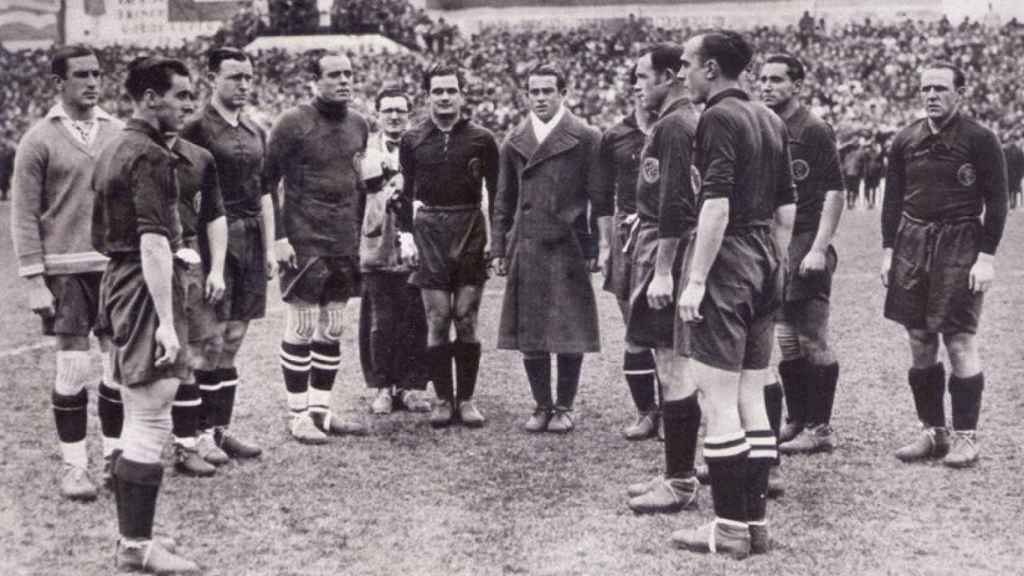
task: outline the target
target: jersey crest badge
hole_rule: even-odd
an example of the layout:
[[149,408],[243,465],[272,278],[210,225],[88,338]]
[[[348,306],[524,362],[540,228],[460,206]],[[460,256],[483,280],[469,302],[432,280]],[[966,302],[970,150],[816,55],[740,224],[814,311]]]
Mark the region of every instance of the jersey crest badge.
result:
[[660,178],[660,164],[658,159],[654,157],[646,157],[641,164],[641,173],[644,180],[647,184],[656,184]]
[[792,175],[795,181],[801,182],[807,179],[810,174],[810,168],[808,163],[802,159],[796,159],[791,162],[791,167]]
[[969,163],[965,163],[957,170],[957,178],[960,184],[966,187],[974,186],[977,178],[976,170],[973,164]]
[[473,180],[476,181],[480,180],[482,177],[481,160],[475,157],[470,159],[467,166],[469,172]]

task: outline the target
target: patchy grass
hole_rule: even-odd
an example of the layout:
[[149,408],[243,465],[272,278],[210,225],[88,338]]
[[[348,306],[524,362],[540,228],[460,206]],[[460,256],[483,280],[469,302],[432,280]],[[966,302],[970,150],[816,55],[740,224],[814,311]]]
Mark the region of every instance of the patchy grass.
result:
[[[282,313],[278,306],[252,330],[243,351],[235,431],[264,445],[265,455],[259,462],[231,463],[211,479],[188,479],[168,470],[158,510],[158,529],[177,537],[183,550],[211,575],[544,575],[749,574],[914,575],[1019,573],[1024,544],[1019,535],[1024,469],[1017,432],[1024,409],[1024,392],[1019,385],[1024,366],[1016,330],[1024,305],[1019,289],[1024,263],[1020,215],[1012,214],[998,263],[998,283],[987,298],[982,337],[988,380],[981,426],[982,462],[970,471],[950,471],[938,464],[902,465],[891,456],[892,447],[915,433],[916,425],[905,377],[909,356],[901,329],[881,317],[882,291],[876,275],[879,253],[877,211],[848,213],[838,243],[841,259],[833,311],[833,339],[843,366],[834,422],[842,443],[833,455],[787,458],[782,466],[788,494],[769,508],[776,550],[741,563],[680,553],[666,544],[670,531],[706,520],[711,515],[710,494],[702,493],[700,511],[665,517],[636,517],[625,507],[625,484],[656,474],[663,468],[660,443],[626,443],[619,433],[632,417],[628,393],[619,373],[623,334],[617,308],[606,294],[599,299],[605,353],[586,357],[575,433],[565,437],[526,435],[520,427],[532,405],[518,355],[493,350],[503,282],[491,280],[480,316],[485,345],[479,399],[489,424],[482,430],[431,430],[423,415],[368,416],[371,394],[364,388],[356,360],[353,317],[342,348],[348,354],[335,390],[336,411],[374,423],[372,436],[308,448],[289,441],[285,427],[285,395],[275,357]],[[0,573],[7,575],[66,574],[97,575],[111,573],[116,525],[113,498],[106,493],[94,504],[66,503],[56,494],[57,450],[49,403],[53,351],[41,347],[5,357],[0,372],[0,431]],[[10,273],[3,280],[1,349],[38,343],[37,322],[25,309],[25,292],[14,276],[5,205],[0,205],[0,262]],[[98,428],[92,403],[90,429],[95,473],[99,456]]]

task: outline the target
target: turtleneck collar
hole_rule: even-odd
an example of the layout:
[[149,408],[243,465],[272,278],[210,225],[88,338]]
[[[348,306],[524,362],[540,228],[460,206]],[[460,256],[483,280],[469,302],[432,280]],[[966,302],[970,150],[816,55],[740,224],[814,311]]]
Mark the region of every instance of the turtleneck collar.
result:
[[313,106],[322,114],[329,119],[336,121],[343,120],[347,113],[348,107],[348,103],[339,103],[329,102],[318,95],[313,102]]

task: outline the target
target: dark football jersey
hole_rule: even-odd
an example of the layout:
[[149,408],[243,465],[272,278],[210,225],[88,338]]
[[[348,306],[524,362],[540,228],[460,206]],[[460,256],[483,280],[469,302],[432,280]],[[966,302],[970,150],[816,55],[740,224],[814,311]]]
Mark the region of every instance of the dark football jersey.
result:
[[793,179],[797,188],[797,208],[793,233],[812,232],[817,230],[823,207],[826,193],[831,190],[844,191],[845,187],[841,169],[835,135],[830,126],[803,106],[799,106],[787,117],[783,117],[789,133],[789,144]]

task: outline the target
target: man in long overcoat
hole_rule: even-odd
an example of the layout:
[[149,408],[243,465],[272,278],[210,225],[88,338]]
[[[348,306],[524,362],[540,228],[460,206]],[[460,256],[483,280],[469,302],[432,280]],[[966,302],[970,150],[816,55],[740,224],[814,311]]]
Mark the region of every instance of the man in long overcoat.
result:
[[[506,139],[500,150],[500,174],[494,210],[492,249],[499,275],[508,275],[499,329],[498,348],[522,351],[527,375],[537,407],[525,427],[529,432],[569,432],[573,427],[571,412],[578,386],[584,352],[599,352],[599,336],[596,304],[590,278],[596,260],[607,260],[611,205],[600,193],[599,176],[600,133],[565,109],[562,102],[566,90],[564,77],[552,66],[540,66],[529,73],[528,91],[531,113]],[[552,402],[550,353],[557,354],[557,389]],[[600,231],[600,250],[588,223],[588,203]]]

